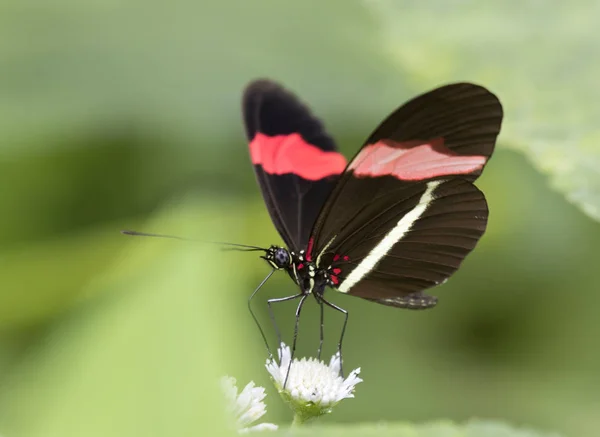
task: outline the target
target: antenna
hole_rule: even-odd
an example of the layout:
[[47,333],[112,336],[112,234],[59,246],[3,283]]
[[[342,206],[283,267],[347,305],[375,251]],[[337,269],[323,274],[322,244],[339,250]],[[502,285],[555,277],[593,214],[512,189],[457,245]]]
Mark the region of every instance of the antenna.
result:
[[205,241],[164,234],[149,233],[136,231],[132,230],[120,230],[123,235],[142,237],[150,237],[172,239],[180,240],[185,241],[198,241],[211,244],[215,244],[219,245],[230,246],[229,250],[252,251],[265,251],[266,253],[267,249],[256,246],[233,243],[223,242],[219,242]]

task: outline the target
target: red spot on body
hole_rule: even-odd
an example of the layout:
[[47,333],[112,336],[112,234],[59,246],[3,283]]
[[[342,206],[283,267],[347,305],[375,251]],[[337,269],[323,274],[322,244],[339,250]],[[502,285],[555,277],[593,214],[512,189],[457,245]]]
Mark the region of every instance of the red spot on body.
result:
[[354,175],[358,177],[376,177],[390,175],[402,180],[411,180],[415,181],[450,175],[468,174],[481,170],[487,161],[487,157],[478,155],[472,156],[459,155],[444,145],[444,139],[440,137],[426,141],[418,140],[402,142],[395,142],[391,140],[381,140],[376,143],[365,146],[352,162],[349,168],[354,170]]
[[306,253],[305,259],[310,262],[312,261],[312,251],[314,243],[314,239],[315,238],[311,237],[308,242]]
[[349,256],[344,256],[343,259],[345,261],[349,261],[350,257],[349,259]]
[[254,165],[261,165],[265,172],[278,175],[287,174],[294,174],[308,180],[318,180],[329,176],[341,174],[346,167],[346,160],[344,156],[337,152],[323,150],[306,142],[299,133],[284,135],[268,136],[258,132],[249,144],[251,160]]
[[341,273],[341,269],[339,268],[334,268],[333,270],[332,268],[332,272],[336,275],[339,275],[337,274]]
[[334,255],[333,260],[333,262],[338,261],[340,259],[340,255],[339,254],[335,254],[337,255]]
[[334,275],[330,275],[331,280],[335,285],[339,284],[339,279],[338,277]]
[[304,264],[303,263],[299,263],[301,264],[298,264],[297,269],[299,270],[303,268],[304,268]]

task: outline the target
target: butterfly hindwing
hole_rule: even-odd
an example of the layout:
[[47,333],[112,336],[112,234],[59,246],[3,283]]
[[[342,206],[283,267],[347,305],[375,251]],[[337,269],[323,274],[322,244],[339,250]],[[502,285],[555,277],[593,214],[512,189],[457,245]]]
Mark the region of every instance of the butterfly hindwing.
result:
[[[364,232],[364,238],[345,241],[340,250],[340,255],[349,257],[347,262],[337,264],[340,269],[338,290],[349,294],[367,298],[386,299],[408,296],[442,283],[456,271],[465,257],[474,247],[486,228],[488,213],[487,205],[483,194],[470,182],[458,178],[447,181],[432,181],[419,188],[416,203],[413,196],[391,208],[384,218],[372,221],[372,226]],[[406,208],[413,205],[409,212],[405,213]]]
[[326,132],[322,123],[292,94],[277,84],[268,80],[257,80],[249,84],[244,93],[242,107],[251,158],[264,199],[273,222],[288,247],[295,251],[306,247],[311,230],[322,207],[346,166],[346,160],[337,150],[334,141]]
[[471,183],[479,176],[492,153],[502,120],[502,108],[497,98],[484,88],[472,84],[460,83],[439,88],[416,98],[401,107],[386,119],[367,140],[341,177],[318,218],[312,234],[314,257],[319,256],[322,264],[331,264],[335,274],[332,280],[339,291],[388,305],[409,308],[421,308],[435,305],[435,298],[422,295],[422,291],[443,282],[454,273],[485,231],[488,214],[485,196]]

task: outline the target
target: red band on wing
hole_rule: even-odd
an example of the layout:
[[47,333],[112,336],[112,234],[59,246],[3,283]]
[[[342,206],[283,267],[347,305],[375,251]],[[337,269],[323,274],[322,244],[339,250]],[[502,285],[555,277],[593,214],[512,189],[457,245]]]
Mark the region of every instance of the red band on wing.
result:
[[307,261],[311,262],[312,260],[312,251],[314,243],[314,237],[311,237],[308,242],[307,248],[306,251],[306,255],[305,257]]
[[480,170],[488,159],[484,156],[466,156],[460,155],[445,146],[443,138],[436,138],[428,141],[417,140],[400,143],[389,140],[381,140],[374,144],[365,146],[352,162],[349,168],[354,170],[354,175],[358,177],[374,177],[390,175],[402,180],[423,180],[441,176],[467,174]]
[[297,133],[286,135],[268,136],[258,132],[249,144],[252,163],[256,165],[261,165],[264,171],[271,174],[294,174],[308,180],[318,180],[329,176],[342,174],[346,166],[346,159],[338,152],[324,151],[317,147],[308,143]]

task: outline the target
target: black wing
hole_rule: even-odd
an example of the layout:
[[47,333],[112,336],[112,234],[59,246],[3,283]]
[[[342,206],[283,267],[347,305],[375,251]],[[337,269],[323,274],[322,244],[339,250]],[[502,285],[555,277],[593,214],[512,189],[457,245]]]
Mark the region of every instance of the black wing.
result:
[[247,136],[250,144],[250,155],[264,199],[273,222],[288,247],[295,251],[306,247],[310,234],[319,213],[346,166],[346,160],[336,149],[336,145],[330,136],[326,133],[322,123],[292,94],[276,83],[266,80],[257,80],[249,84],[244,93],[242,105]]
[[436,304],[435,298],[424,295],[422,291],[443,282],[454,273],[485,231],[488,215],[485,197],[472,183],[480,174],[493,152],[503,115],[499,99],[482,87],[465,82],[442,87],[420,96],[405,104],[386,119],[367,140],[340,179],[318,218],[311,236],[309,255],[318,260],[321,267],[332,266],[332,281],[339,291],[388,305],[410,308],[426,308]]

